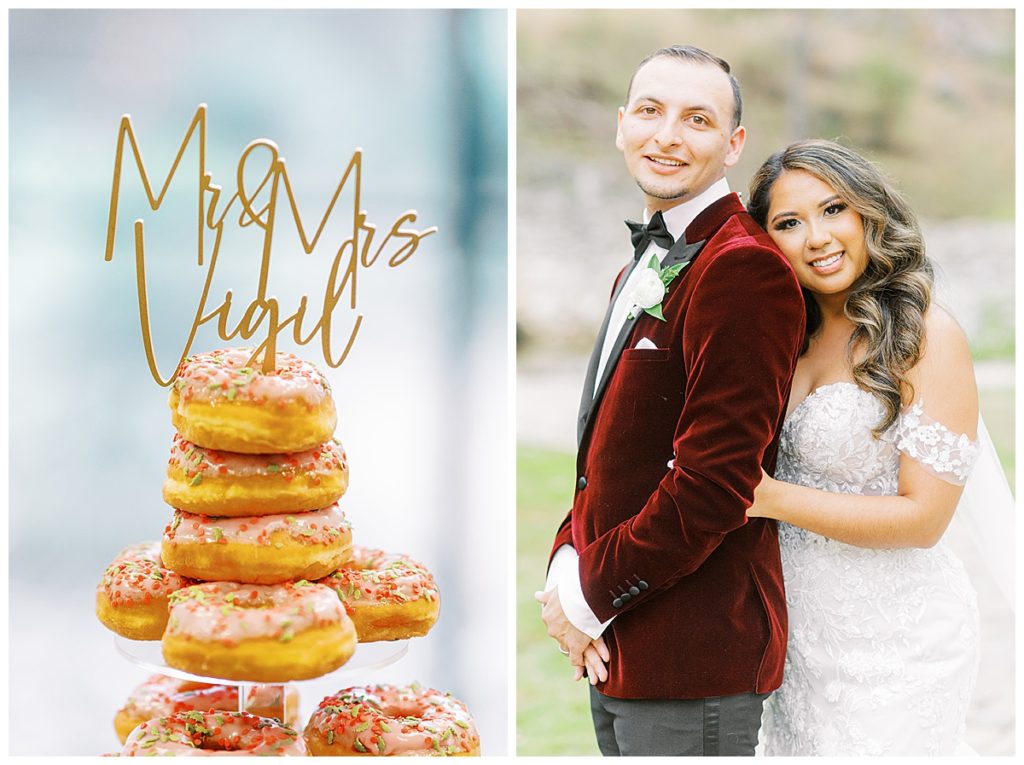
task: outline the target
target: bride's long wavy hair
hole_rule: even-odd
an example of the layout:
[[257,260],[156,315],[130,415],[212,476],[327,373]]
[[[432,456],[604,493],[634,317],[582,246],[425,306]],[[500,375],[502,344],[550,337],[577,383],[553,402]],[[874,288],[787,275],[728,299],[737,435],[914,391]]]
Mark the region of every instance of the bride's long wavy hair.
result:
[[[812,140],[796,143],[770,156],[751,180],[748,211],[761,228],[766,228],[772,186],[785,170],[804,170],[831,186],[841,199],[862,216],[868,262],[862,275],[854,283],[845,304],[845,315],[855,326],[847,347],[847,360],[858,385],[881,400],[885,414],[874,432],[877,437],[895,421],[905,400],[912,400],[913,388],[905,377],[921,358],[924,339],[924,317],[930,306],[934,278],[932,265],[926,254],[919,224],[903,197],[868,160],[846,147],[832,141]],[[807,351],[810,339],[821,326],[821,312],[814,298],[804,289],[807,318],[807,328],[802,353]],[[859,346],[865,351],[862,359],[854,364],[854,349]]]

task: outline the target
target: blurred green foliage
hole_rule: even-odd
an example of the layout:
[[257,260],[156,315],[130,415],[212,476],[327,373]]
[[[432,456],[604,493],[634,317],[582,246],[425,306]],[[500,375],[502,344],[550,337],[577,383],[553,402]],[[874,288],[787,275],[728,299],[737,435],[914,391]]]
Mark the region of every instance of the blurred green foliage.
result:
[[1012,361],[1015,357],[1015,340],[1013,306],[1002,303],[992,303],[982,307],[982,318],[980,326],[971,339],[972,354],[975,360],[1003,360]]

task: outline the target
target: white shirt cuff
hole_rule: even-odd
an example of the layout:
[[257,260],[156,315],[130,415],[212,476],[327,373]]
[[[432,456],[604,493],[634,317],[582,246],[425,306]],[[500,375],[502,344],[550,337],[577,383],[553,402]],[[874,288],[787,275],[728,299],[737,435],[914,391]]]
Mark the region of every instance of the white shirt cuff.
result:
[[575,571],[578,565],[578,556],[573,547],[567,544],[563,544],[558,549],[553,556],[549,565],[547,577],[543,591],[547,592],[555,588],[565,576],[567,568]]
[[545,584],[545,592],[557,586],[560,604],[568,620],[578,629],[594,639],[600,636],[614,618],[601,623],[583,597],[578,567],[579,556],[571,545],[563,545],[556,552],[552,559],[547,580]]

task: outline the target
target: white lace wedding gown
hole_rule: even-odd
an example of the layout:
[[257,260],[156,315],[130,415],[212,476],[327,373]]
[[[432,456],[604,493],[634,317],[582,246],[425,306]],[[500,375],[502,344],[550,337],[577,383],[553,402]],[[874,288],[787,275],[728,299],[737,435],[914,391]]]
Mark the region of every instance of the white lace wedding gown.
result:
[[[762,730],[763,752],[769,755],[953,754],[963,739],[966,714],[977,674],[979,633],[975,594],[961,563],[942,540],[930,549],[864,549],[832,540],[791,525],[778,524],[789,619],[789,635],[783,686],[767,700]],[[870,434],[883,412],[878,399],[851,383],[842,382],[820,387],[796,407],[783,426],[776,478],[830,492],[876,495],[896,495],[900,452],[908,454],[948,482],[963,484],[977,451],[974,443],[926,417],[920,402],[907,409],[880,440]]]

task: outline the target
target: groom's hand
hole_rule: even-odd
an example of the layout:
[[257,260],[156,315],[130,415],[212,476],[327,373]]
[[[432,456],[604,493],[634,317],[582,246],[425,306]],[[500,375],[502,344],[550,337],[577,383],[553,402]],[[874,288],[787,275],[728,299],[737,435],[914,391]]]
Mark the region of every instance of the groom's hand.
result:
[[584,651],[592,643],[591,638],[585,633],[576,628],[566,617],[562,609],[556,587],[546,592],[535,592],[535,599],[542,604],[541,617],[545,624],[549,635],[556,640],[561,648],[568,651],[570,663],[574,666],[581,667],[585,666]]
[[[605,682],[609,678],[606,665],[610,658],[610,654],[601,635],[589,645],[585,648],[583,654],[587,676],[591,685],[595,685],[599,682]],[[582,679],[584,675],[584,667],[574,667],[576,681]]]

